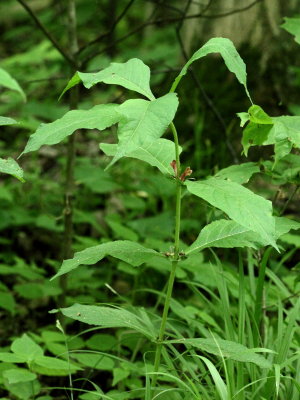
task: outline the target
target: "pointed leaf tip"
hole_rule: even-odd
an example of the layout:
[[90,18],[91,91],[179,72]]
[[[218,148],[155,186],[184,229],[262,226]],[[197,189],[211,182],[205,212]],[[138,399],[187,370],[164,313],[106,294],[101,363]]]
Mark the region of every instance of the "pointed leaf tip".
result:
[[93,107],[89,110],[73,110],[68,112],[61,118],[51,123],[45,124],[41,124],[35,133],[31,135],[27,144],[24,150],[21,154],[21,156],[29,152],[35,151],[44,145],[53,145],[60,142],[77,130],[82,129],[94,129],[103,130],[117,123],[120,119],[120,115],[118,112],[119,105],[115,104],[101,104]]
[[248,189],[234,182],[229,181],[216,178],[210,178],[206,180],[195,182],[188,181],[186,185],[189,192],[205,200],[209,203],[225,212],[230,218],[239,224],[257,233],[269,244],[278,250],[275,238],[275,219],[272,215],[272,203],[262,197],[255,194]]
[[136,267],[148,261],[154,257],[157,256],[161,257],[161,254],[151,249],[145,247],[135,242],[118,240],[120,241],[109,242],[88,248],[80,252],[75,253],[74,258],[64,261],[58,273],[50,279],[52,280],[75,269],[80,265],[91,265],[96,263],[108,255],[126,262]]
[[220,53],[228,69],[233,73],[234,73],[239,82],[244,86],[247,95],[251,103],[253,104],[252,100],[247,87],[247,79],[246,66],[244,62],[240,56],[231,40],[227,38],[220,37],[216,37],[211,39],[198,50],[192,56],[184,66],[172,85],[171,92],[174,92],[183,76],[186,74],[189,67],[193,62],[209,54],[214,53]]
[[154,100],[155,98],[150,88],[150,68],[137,58],[133,58],[124,63],[111,63],[107,68],[95,73],[86,73],[77,71],[75,75],[71,79],[62,93],[60,99],[66,91],[81,82],[88,89],[99,83],[118,85],[141,94],[150,100]]

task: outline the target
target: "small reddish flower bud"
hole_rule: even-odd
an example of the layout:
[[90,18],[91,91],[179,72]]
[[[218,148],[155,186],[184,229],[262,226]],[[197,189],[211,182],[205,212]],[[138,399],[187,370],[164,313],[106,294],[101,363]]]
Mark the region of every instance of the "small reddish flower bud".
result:
[[174,171],[175,175],[176,178],[178,176],[178,172],[177,167],[176,160],[173,160],[170,164]]
[[191,167],[187,167],[183,173],[181,175],[179,179],[183,182],[185,181],[186,177],[187,177],[191,175],[193,171],[189,168]]

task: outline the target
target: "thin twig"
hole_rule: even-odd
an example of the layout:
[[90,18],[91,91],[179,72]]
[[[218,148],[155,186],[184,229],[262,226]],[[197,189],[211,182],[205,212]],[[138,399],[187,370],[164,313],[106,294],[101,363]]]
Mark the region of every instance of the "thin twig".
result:
[[92,45],[97,43],[98,42],[102,41],[105,37],[109,36],[113,33],[116,28],[118,24],[123,18],[131,7],[135,1],[136,0],[130,0],[123,10],[113,23],[109,31],[106,32],[100,35],[85,45],[80,48],[77,53],[78,54],[85,50]]
[[[210,0],[201,12],[204,14],[205,14],[207,10],[211,7],[213,0]],[[192,1],[192,4],[196,3]]]
[[19,81],[23,84],[39,83],[41,82],[48,81],[65,80],[69,79],[71,77],[67,76],[62,76],[64,77],[53,77],[43,78],[31,80],[25,80],[19,79]]
[[34,21],[35,23],[38,27],[40,29],[53,45],[70,65],[73,66],[75,65],[74,59],[64,50],[52,35],[47,29],[34,12],[28,5],[24,0],[17,0],[28,13]]
[[[37,79],[31,80],[26,80],[18,79],[19,82],[24,85],[28,84],[44,82],[50,81],[63,80],[69,80],[70,78],[70,76],[62,76],[60,77],[50,77]],[[167,69],[162,69],[152,70],[151,73],[152,75],[167,74],[174,72],[180,72],[182,68],[165,68]],[[90,70],[92,71],[88,71],[88,73],[94,73],[100,71],[98,70]]]
[[182,10],[172,5],[164,3],[158,0],[145,0],[143,1],[149,2],[154,4],[159,5],[164,8],[171,10],[178,13],[182,15],[184,14]]
[[280,216],[282,215],[292,200],[296,194],[300,186],[298,185],[297,184],[294,190],[290,196],[285,203],[280,211]]
[[124,41],[130,37],[138,33],[142,30],[148,26],[159,24],[174,23],[179,22],[183,20],[199,18],[214,19],[227,17],[234,14],[243,12],[248,10],[263,0],[255,0],[247,6],[233,10],[229,12],[219,14],[211,15],[207,15],[202,12],[200,13],[178,17],[163,18],[154,20],[149,20],[143,23],[134,29],[118,39],[104,48],[100,50],[98,50],[91,54],[84,60],[83,64],[85,65],[93,58],[97,55],[105,53],[112,47],[116,46],[115,45]]

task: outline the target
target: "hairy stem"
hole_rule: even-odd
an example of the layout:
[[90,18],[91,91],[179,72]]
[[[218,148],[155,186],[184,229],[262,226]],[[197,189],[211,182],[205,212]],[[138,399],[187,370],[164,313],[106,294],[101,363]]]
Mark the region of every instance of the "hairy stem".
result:
[[[179,249],[180,229],[181,207],[181,189],[182,185],[179,179],[177,179],[176,196],[175,226],[174,245],[174,252],[173,259],[171,265],[171,271],[169,277],[162,318],[156,348],[154,366],[154,374],[152,381],[152,388],[156,386],[157,377],[156,373],[158,372],[160,364],[163,343],[162,343],[164,339],[170,303],[172,297],[172,293],[175,279],[176,269],[179,259]],[[175,152],[177,171],[177,177],[180,176],[180,169],[179,148],[178,137],[175,125],[171,122],[171,129],[173,133],[175,145]]]

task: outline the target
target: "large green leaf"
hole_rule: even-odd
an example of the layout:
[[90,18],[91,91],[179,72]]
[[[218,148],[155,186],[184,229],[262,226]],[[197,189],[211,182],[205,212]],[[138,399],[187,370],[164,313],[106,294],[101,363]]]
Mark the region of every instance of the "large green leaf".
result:
[[0,116],[0,126],[9,125],[17,124],[18,122],[11,118],[7,117]]
[[11,175],[15,177],[21,181],[24,182],[23,175],[23,171],[16,161],[15,160],[11,158],[5,159],[0,158],[0,173],[5,173]]
[[197,51],[193,55],[185,65],[182,69],[180,73],[176,78],[172,86],[171,91],[175,91],[177,86],[184,75],[186,74],[189,67],[193,62],[209,54],[214,53],[220,53],[223,58],[226,65],[229,70],[235,74],[239,82],[244,86],[246,93],[250,100],[251,100],[247,87],[247,79],[246,66],[244,62],[238,53],[233,43],[229,39],[220,37],[218,38],[212,38],[203,46]]
[[95,106],[89,110],[73,110],[68,112],[61,118],[51,123],[41,125],[34,134],[32,134],[22,154],[37,150],[43,145],[52,145],[60,142],[75,131],[79,129],[97,129],[102,130],[107,128],[118,122],[120,118],[120,114],[118,112],[119,105],[115,104],[102,104]]
[[178,99],[175,93],[171,93],[152,101],[140,100],[142,99],[128,100],[119,107],[119,112],[122,116],[119,123],[118,130],[118,135],[119,141],[115,156],[108,167],[109,167],[121,158],[126,156],[135,150],[145,146],[162,136],[165,131],[174,118],[178,105]]
[[59,309],[65,316],[91,325],[95,325],[104,328],[119,328],[121,327],[133,329],[141,333],[150,338],[154,339],[153,332],[150,331],[148,325],[144,324],[143,320],[133,313],[124,309],[121,309],[103,306],[94,306],[75,304],[73,306],[66,308]]
[[164,343],[181,343],[187,346],[191,346],[201,350],[208,353],[242,362],[250,362],[255,364],[263,368],[271,368],[272,364],[266,359],[260,355],[255,353],[260,349],[251,349],[244,346],[238,343],[230,341],[217,338],[216,339],[200,338],[193,339],[187,339],[171,340]]
[[223,169],[217,172],[215,175],[216,178],[228,179],[229,180],[240,184],[247,183],[253,174],[260,172],[260,170],[257,164],[253,162],[248,162],[250,163],[245,163],[238,165],[233,165],[229,167]]
[[[211,247],[227,248],[242,247],[246,247],[259,248],[268,244],[268,242],[255,232],[239,224],[234,221],[221,219],[223,220],[215,221],[204,227],[197,238],[189,248],[185,252],[186,255]],[[296,230],[300,229],[300,223],[284,217],[274,217],[275,223],[275,239],[278,239],[291,230]]]
[[[186,255],[211,247],[227,248],[242,247],[247,247],[258,248],[266,245],[269,243],[255,232],[231,220],[219,220],[211,223],[203,228],[194,243],[185,251]],[[291,230],[295,230],[300,229],[300,223],[284,217],[274,217],[275,221],[275,238],[276,240]]]
[[211,247],[229,248],[240,247],[248,247],[257,248],[263,244],[260,236],[256,233],[234,221],[226,220],[219,220],[213,222],[202,229],[198,237],[185,253],[189,254]]
[[[137,148],[126,155],[126,157],[135,158],[146,162],[151,165],[158,168],[163,174],[173,174],[174,172],[170,164],[175,158],[175,145],[172,141],[165,139],[159,138],[152,142],[147,143]],[[108,156],[115,156],[117,151],[117,144],[113,144],[101,143],[100,146],[101,150]]]
[[79,252],[75,253],[74,258],[64,261],[59,271],[52,279],[76,269],[80,265],[93,265],[108,255],[126,262],[134,266],[138,266],[151,259],[156,256],[162,256],[154,250],[145,247],[137,243],[128,241],[123,241],[119,240],[119,241],[110,242],[91,247]]
[[88,73],[76,72],[64,90],[61,96],[68,90],[79,83],[82,82],[84,86],[88,89],[98,83],[113,84],[122,86],[128,89],[139,93],[151,100],[155,99],[150,88],[150,70],[148,66],[144,64],[141,60],[134,58],[124,63],[111,63],[110,66],[96,73]]
[[197,196],[205,200],[209,203],[225,212],[233,220],[252,231],[259,233],[261,237],[277,249],[275,241],[275,220],[272,214],[272,206],[271,202],[259,196],[242,186],[236,183],[216,178],[209,178],[208,180],[195,182],[189,181],[186,184],[188,191]]
[[299,44],[300,44],[300,18],[291,18],[285,17],[284,20],[285,22],[280,26],[295,37],[295,41]]
[[8,72],[1,68],[0,69],[0,86],[3,86],[9,89],[16,91],[22,96],[23,100],[26,100],[26,96],[24,92],[18,83]]

